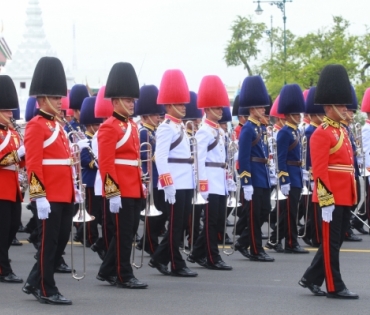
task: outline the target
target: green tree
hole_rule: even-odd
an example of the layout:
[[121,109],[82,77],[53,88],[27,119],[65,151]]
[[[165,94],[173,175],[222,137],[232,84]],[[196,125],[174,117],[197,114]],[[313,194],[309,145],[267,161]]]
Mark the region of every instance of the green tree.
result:
[[228,67],[229,66],[234,66],[243,65],[246,70],[247,70],[249,75],[253,75],[253,71],[251,67],[250,62],[252,58],[256,59],[260,53],[260,49],[258,47],[258,43],[263,37],[267,26],[263,23],[254,23],[251,17],[246,17],[238,16],[233,22],[231,28],[232,34],[231,38],[228,42],[224,54],[224,59]]

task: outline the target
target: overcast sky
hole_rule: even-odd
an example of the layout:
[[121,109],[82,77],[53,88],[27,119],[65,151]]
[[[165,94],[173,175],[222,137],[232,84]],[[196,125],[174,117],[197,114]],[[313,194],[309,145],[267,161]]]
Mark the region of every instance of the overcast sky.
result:
[[[213,74],[220,76],[224,83],[230,86],[238,85],[247,74],[243,67],[227,67],[223,59],[224,50],[227,42],[231,35],[230,26],[237,15],[253,16],[255,22],[263,22],[270,26],[270,17],[273,16],[273,26],[283,27],[282,13],[278,8],[267,3],[260,3],[264,13],[258,17],[254,12],[258,5],[251,0],[90,0],[38,0],[43,13],[44,28],[47,38],[66,68],[72,71],[73,59],[73,23],[75,24],[76,34],[77,69],[75,76],[77,83],[85,83],[85,77],[90,85],[97,86],[105,84],[111,66],[117,61],[127,61],[133,64],[139,77],[140,84],[154,84],[159,86],[162,74],[166,69],[179,68],[184,72],[191,90],[197,91],[201,79],[204,75]],[[351,32],[359,35],[365,33],[365,26],[368,22],[370,5],[368,0],[294,0],[290,3],[286,3],[287,28],[299,36],[331,24],[333,15],[340,15],[351,22]],[[25,28],[26,10],[29,0],[0,0],[0,17],[4,25],[3,35],[14,54],[21,41]],[[269,46],[266,46],[265,56],[269,54]]]

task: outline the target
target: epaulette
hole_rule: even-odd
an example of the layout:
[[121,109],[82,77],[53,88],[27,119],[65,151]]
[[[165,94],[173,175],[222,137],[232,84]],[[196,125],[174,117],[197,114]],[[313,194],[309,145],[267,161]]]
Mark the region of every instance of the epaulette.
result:
[[322,123],[321,126],[323,130],[324,128],[324,130],[328,128],[326,127],[330,126],[326,123]]
[[172,121],[169,119],[168,119],[164,122],[168,124]]

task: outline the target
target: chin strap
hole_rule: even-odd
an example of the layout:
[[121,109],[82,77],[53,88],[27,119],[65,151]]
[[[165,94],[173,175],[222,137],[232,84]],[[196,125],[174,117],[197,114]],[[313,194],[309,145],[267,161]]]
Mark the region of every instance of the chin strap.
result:
[[128,109],[127,109],[123,103],[122,99],[120,98],[119,97],[119,102],[122,107],[126,112],[128,116],[128,117],[132,115],[132,113],[130,113]]
[[298,123],[292,115],[291,113],[290,116],[290,117],[296,125],[299,125],[299,121]]
[[151,123],[153,127],[158,127],[158,124],[155,124],[151,118],[152,117],[148,116],[148,119]]
[[220,120],[222,117],[222,115],[218,115],[214,112],[212,108],[209,108],[210,112],[218,119],[216,120]]
[[50,107],[55,113],[56,115],[60,115],[60,111],[56,110],[58,109],[54,107],[56,106],[52,105],[52,104],[48,98],[47,96],[45,97],[47,102]]
[[4,119],[7,124],[11,124],[11,123],[10,119],[9,119],[2,114],[0,110],[0,117]]
[[278,118],[279,123],[280,121],[281,126],[279,127],[284,126],[284,124],[281,118]]
[[171,104],[171,105],[174,110],[180,117],[183,117],[187,114],[182,114],[176,107],[174,104]]
[[337,106],[332,105],[332,106],[334,110],[339,116],[341,120],[345,120],[347,118],[341,114],[336,107]]
[[323,122],[323,120],[320,116],[316,114],[317,119],[318,118],[321,123]]

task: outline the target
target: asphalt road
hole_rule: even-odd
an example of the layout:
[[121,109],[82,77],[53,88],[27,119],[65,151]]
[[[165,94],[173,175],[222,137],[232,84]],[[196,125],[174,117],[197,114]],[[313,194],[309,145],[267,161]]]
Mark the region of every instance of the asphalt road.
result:
[[[33,296],[22,293],[20,284],[8,284],[0,283],[0,315],[43,314],[111,314],[150,314],[154,315],[175,314],[271,314],[275,315],[298,314],[321,314],[366,314],[369,307],[370,293],[369,277],[370,249],[370,236],[364,234],[362,242],[351,243],[344,242],[341,254],[341,268],[343,278],[348,288],[360,295],[360,299],[352,301],[337,300],[314,296],[306,289],[301,288],[297,283],[314,256],[314,248],[306,255],[283,254],[267,251],[277,260],[273,263],[253,262],[246,259],[237,252],[228,257],[224,256],[224,260],[233,266],[233,271],[211,271],[188,262],[188,266],[199,272],[199,277],[187,279],[165,276],[148,266],[149,256],[145,255],[144,267],[134,272],[137,278],[148,283],[148,289],[138,290],[120,289],[95,279],[101,262],[97,254],[86,248],[87,271],[85,280],[76,281],[68,274],[55,274],[56,282],[61,294],[73,300],[73,306],[56,306],[40,304]],[[25,280],[34,262],[35,248],[26,241],[28,234],[18,233],[18,239],[24,242],[23,246],[11,248],[10,255],[14,272]],[[74,249],[76,259],[81,265],[83,248],[77,244]],[[27,222],[31,212],[24,209],[22,219],[23,223]],[[66,249],[65,261],[70,265],[70,248]],[[77,264],[76,269],[80,272],[81,268]]]

